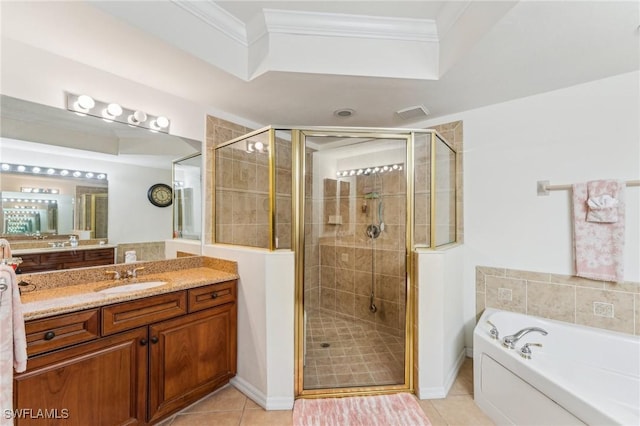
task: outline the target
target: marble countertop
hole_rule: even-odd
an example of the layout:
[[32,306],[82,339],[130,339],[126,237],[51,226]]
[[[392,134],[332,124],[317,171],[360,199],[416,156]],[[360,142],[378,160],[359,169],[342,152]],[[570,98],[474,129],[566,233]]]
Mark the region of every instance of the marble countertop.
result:
[[[202,266],[194,268],[140,275],[139,278],[115,280],[104,280],[68,286],[63,286],[23,293],[21,297],[24,319],[29,320],[48,317],[59,314],[72,312],[90,308],[172,292],[240,278],[237,274]],[[112,287],[136,283],[150,282],[151,281],[166,281],[166,284],[147,289],[136,290],[124,293],[100,293],[99,291]]]

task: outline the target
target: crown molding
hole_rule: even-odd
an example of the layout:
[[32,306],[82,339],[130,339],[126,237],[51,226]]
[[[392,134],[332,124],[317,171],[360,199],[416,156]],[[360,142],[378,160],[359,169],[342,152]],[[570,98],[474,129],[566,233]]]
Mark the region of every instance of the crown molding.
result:
[[263,9],[266,28],[269,33],[342,37],[351,37],[426,42],[438,42],[438,32],[435,20],[424,19],[398,18],[328,13],[307,12],[269,9]]
[[201,20],[208,25],[223,33],[229,37],[247,47],[247,34],[245,24],[212,1],[185,1],[171,0],[171,2]]

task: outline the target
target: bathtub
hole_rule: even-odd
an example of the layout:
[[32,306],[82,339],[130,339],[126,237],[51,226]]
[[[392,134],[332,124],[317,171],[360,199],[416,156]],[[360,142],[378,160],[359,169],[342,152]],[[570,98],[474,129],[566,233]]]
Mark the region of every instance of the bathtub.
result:
[[[496,424],[537,425],[640,425],[640,337],[493,309],[486,309],[474,331],[474,397],[477,404]],[[500,344],[502,338],[526,327],[539,327],[549,332],[546,336],[533,332],[526,335],[517,342],[515,349],[507,349]],[[542,343],[542,347],[531,346],[531,359],[525,359],[519,354],[521,346],[526,343]],[[492,339],[490,335],[491,327],[486,320],[494,324],[499,332],[499,340]]]

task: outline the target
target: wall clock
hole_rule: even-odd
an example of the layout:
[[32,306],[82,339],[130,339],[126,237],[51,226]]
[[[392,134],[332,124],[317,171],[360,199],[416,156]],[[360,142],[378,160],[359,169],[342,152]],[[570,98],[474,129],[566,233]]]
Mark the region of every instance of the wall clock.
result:
[[165,184],[159,183],[151,186],[148,191],[147,195],[150,202],[154,205],[160,207],[166,207],[172,204],[172,188]]

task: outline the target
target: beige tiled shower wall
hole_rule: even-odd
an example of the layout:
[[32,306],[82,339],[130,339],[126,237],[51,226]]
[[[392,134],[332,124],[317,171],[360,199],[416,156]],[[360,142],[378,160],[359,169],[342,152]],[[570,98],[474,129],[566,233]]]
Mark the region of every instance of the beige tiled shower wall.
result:
[[[214,147],[220,144],[247,134],[251,129],[208,115],[207,120],[207,159],[206,182],[207,188],[213,188],[215,175],[216,191],[207,190],[206,208],[213,213],[215,204],[216,236],[218,242],[239,245],[265,248],[269,248],[269,184],[268,153],[250,152],[230,147],[219,149],[214,165]],[[291,248],[291,145],[289,141],[277,138],[275,159],[276,225],[275,230],[279,248]],[[213,216],[207,216],[205,227],[206,242],[213,242]],[[251,138],[253,142],[259,141],[268,146],[268,133]]]
[[212,116],[207,116],[206,129],[206,164],[205,177],[206,197],[204,201],[205,211],[209,213],[205,215],[205,227],[204,231],[205,243],[213,243],[214,212],[215,214],[214,205],[215,194],[214,187],[214,172],[215,168],[214,161],[214,149],[217,145],[244,135],[252,131],[252,129]]
[[[405,188],[404,171],[396,171],[377,176],[358,176],[339,180],[331,179],[324,180],[322,197],[318,200],[321,205],[319,209],[321,223],[314,224],[315,232],[320,232],[317,268],[318,278],[311,278],[315,290],[307,301],[317,300],[316,304],[304,302],[306,307],[314,306],[341,317],[365,323],[378,330],[395,335],[403,335],[405,323],[405,220]],[[373,242],[366,234],[367,225],[378,222],[378,206],[381,201],[385,230]],[[377,312],[373,313],[369,310],[371,303],[372,281],[373,279]],[[379,198],[365,198],[365,194],[379,193]],[[330,220],[332,216],[339,216],[338,220]]]
[[640,335],[640,283],[636,282],[615,283],[591,280],[578,277],[548,273],[524,271],[493,267],[477,266],[476,271],[476,311],[478,320],[485,308],[495,308],[620,332]]

